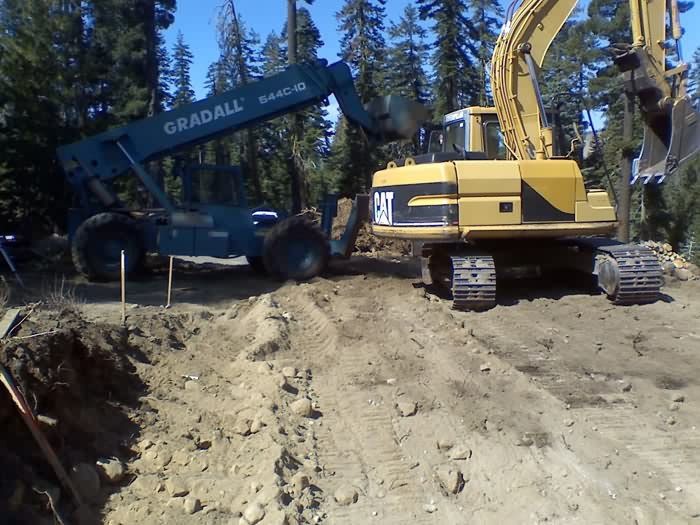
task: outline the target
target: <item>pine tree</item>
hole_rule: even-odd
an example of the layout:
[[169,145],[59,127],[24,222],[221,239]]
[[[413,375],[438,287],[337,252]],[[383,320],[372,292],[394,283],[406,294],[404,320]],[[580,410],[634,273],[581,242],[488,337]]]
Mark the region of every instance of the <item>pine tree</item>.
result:
[[[345,0],[341,9],[336,15],[342,35],[340,57],[351,66],[355,79],[355,86],[362,101],[367,102],[384,92],[385,87],[384,58],[386,50],[384,36],[385,0]],[[383,153],[377,148],[370,147],[362,131],[354,126],[346,126],[343,122],[344,134],[335,136],[331,151],[331,166],[336,175],[338,189],[342,194],[351,196],[356,193],[366,191],[370,188],[372,173],[383,164]]]
[[[226,0],[220,10],[217,26],[219,33],[220,63],[227,77],[227,81],[231,87],[247,84],[260,77],[260,59],[258,51],[260,43],[257,33],[248,30],[236,11],[234,0]],[[217,164],[221,161],[241,164],[246,181],[250,185],[255,202],[261,202],[263,197],[259,171],[257,153],[258,147],[255,129],[249,127],[244,133],[218,142],[219,146],[226,145],[223,149],[218,150],[217,157],[223,153],[226,159],[217,159]]]
[[[267,122],[260,126],[258,156],[264,195],[267,201],[277,207],[286,209],[290,207],[292,198],[290,180],[288,172],[288,159],[291,154],[289,145],[288,122],[283,118],[279,118]],[[284,48],[284,38],[275,32],[271,32],[266,39],[261,51],[262,57],[262,72],[265,77],[280,73],[286,66],[286,58]]]
[[694,53],[690,62],[689,81],[688,89],[691,96],[696,105],[697,105],[700,100],[700,46]]
[[80,46],[80,18],[82,14],[78,6],[45,0],[7,0],[0,3],[0,140],[0,147],[3,153],[0,162],[0,219],[5,227],[21,227],[28,230],[44,231],[64,222],[65,199],[64,180],[55,163],[55,148],[65,141],[72,140],[86,113],[86,108],[75,104],[81,97],[82,83],[78,69]]
[[641,141],[641,129],[637,113],[632,127],[633,135],[631,139],[624,139],[625,107],[627,103],[619,70],[612,61],[612,54],[605,51],[611,43],[632,42],[630,26],[629,3],[623,0],[593,0],[588,7],[589,17],[585,24],[586,29],[594,36],[598,55],[589,61],[595,73],[588,83],[588,90],[592,106],[605,114],[605,130],[600,134],[603,144],[601,162],[588,174],[591,180],[602,181],[609,177],[618,197],[618,218],[621,224],[620,235],[626,236],[627,209],[639,209],[634,196],[628,197],[630,190],[636,190],[629,187],[628,173],[623,173],[636,152]]
[[391,41],[391,46],[388,52],[388,83],[391,93],[408,97],[422,103],[427,102],[430,93],[424,65],[428,62],[428,46],[426,42],[427,31],[419,24],[418,12],[414,6],[410,4],[405,7],[404,12],[398,23],[392,23],[389,29],[389,34]]
[[355,82],[356,88],[362,100],[369,101],[383,92],[384,83],[383,72],[385,48],[384,30],[385,8],[386,0],[345,0],[344,5],[336,15],[339,23],[338,31],[342,32],[340,57],[349,64],[355,75]]
[[[389,92],[415,100],[422,103],[427,103],[430,93],[425,66],[428,61],[428,46],[426,42],[427,31],[419,24],[418,12],[415,7],[409,4],[405,9],[403,14],[398,23],[392,23],[389,29],[390,43],[387,62],[388,76],[387,80]],[[422,134],[418,133],[410,143],[394,145],[392,153],[392,157],[403,157],[417,154],[422,150],[421,139]]]
[[469,8],[464,0],[417,0],[421,20],[433,20],[432,32],[436,36],[433,45],[434,51],[432,61],[434,74],[433,85],[433,94],[435,115],[438,120],[445,114],[460,108],[478,103],[478,89],[472,89],[479,84],[479,76],[473,60],[474,48],[469,42],[477,42],[479,36],[469,20]]
[[[303,120],[298,111],[289,116],[290,124],[290,138],[293,144],[288,166],[291,183],[292,199],[292,213],[299,213],[307,207],[308,193],[304,161],[297,145],[303,136]],[[298,47],[297,42],[299,34],[299,17],[297,11],[297,0],[287,0],[287,21],[286,25],[287,47],[287,63],[291,65],[298,63]],[[307,0],[307,3],[311,4],[313,0]]]
[[172,96],[172,107],[178,107],[193,102],[195,98],[195,93],[192,87],[190,72],[193,56],[188,45],[185,43],[184,36],[180,30],[177,36],[176,42],[174,46],[172,54],[173,58],[172,62],[171,81],[173,93]]
[[[546,56],[539,81],[546,108],[552,112],[550,125],[555,125],[557,133],[555,137],[560,154],[567,154],[570,150],[571,141],[577,138],[577,130],[583,139],[588,129],[588,119],[591,114],[592,104],[589,93],[589,84],[596,74],[594,66],[601,57],[601,50],[596,47],[595,42],[596,36],[588,30],[585,21],[580,18],[577,12],[565,25],[555,39]],[[597,150],[590,158],[590,162],[595,164],[592,168],[586,167],[584,174],[591,183],[599,187],[603,181],[599,178],[603,175]]]
[[163,93],[161,89],[161,82],[164,72],[158,60],[162,39],[161,32],[172,24],[174,18],[175,0],[103,0],[112,7],[102,14],[107,18],[102,21],[106,26],[107,31],[117,31],[116,41],[112,43],[111,55],[111,76],[114,82],[114,113],[120,121],[127,122],[163,111]]
[[208,97],[214,96],[223,93],[231,88],[229,80],[226,74],[225,66],[222,60],[218,59],[210,64],[208,68],[204,86],[206,87]]
[[[316,204],[324,190],[325,181],[319,168],[326,154],[327,140],[330,133],[330,123],[326,120],[327,112],[323,107],[315,105],[296,113],[293,118],[294,122],[289,122],[288,135],[291,139],[285,150],[288,154],[288,159],[293,160],[293,165],[289,165],[290,170],[295,170],[300,174],[298,184],[304,185],[300,195],[296,196],[292,195],[292,208],[299,207],[305,207],[311,203]],[[299,63],[309,62],[314,64],[318,59],[318,50],[323,44],[319,30],[313,21],[309,10],[303,7],[296,10],[296,58]],[[289,48],[281,51],[289,57]],[[283,39],[286,35],[286,28],[282,33]]]
[[468,5],[470,13],[470,24],[476,35],[476,40],[468,43],[468,48],[476,63],[478,70],[478,85],[477,103],[483,107],[492,104],[489,75],[491,60],[503,17],[503,9],[497,0],[471,0]]

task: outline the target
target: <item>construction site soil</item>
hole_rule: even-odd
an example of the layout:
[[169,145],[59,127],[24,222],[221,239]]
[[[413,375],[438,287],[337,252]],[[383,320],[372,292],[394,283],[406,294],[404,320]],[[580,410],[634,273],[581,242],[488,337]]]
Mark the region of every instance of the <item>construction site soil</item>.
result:
[[616,307],[573,275],[503,283],[497,307],[485,312],[459,312],[420,284],[417,261],[375,248],[371,257],[359,255],[333,265],[327,274],[306,284],[274,283],[242,266],[176,270],[172,308],[164,308],[167,275],[161,270],[127,284],[127,321],[122,327],[118,284],[91,284],[73,276],[47,294],[48,273],[24,275],[31,291],[13,301],[36,305],[23,310],[24,321],[0,347],[0,361],[12,372],[87,505],[79,509],[54,475],[8,397],[0,395],[0,522],[19,523],[190,524],[390,524],[555,523],[608,524],[700,523],[700,281],[667,282],[662,300],[650,305]]

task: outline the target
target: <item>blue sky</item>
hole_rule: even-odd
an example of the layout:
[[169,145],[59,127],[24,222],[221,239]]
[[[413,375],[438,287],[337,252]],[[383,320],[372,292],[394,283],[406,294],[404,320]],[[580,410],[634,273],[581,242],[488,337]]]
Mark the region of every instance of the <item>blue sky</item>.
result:
[[[206,94],[203,86],[208,67],[218,56],[216,24],[217,12],[223,0],[177,0],[178,7],[175,16],[175,24],[168,29],[165,35],[171,49],[179,29],[182,31],[195,56],[191,74],[195,90],[199,99]],[[236,0],[235,4],[239,15],[246,24],[260,35],[262,40],[272,31],[280,32],[286,22],[286,14],[287,4],[286,0]],[[339,44],[340,37],[337,31],[336,13],[342,4],[341,0],[316,0],[311,6],[298,2],[300,6],[307,6],[322,35],[324,45],[319,52],[319,57],[333,61],[338,60]],[[410,2],[406,0],[388,0],[386,7],[387,20],[398,20],[405,6]]]
[[[191,74],[194,87],[198,98],[202,98],[205,94],[203,86],[208,66],[218,57],[216,26],[217,11],[223,0],[178,0],[178,7],[175,17],[175,24],[165,33],[170,49],[176,37],[178,30],[182,31],[195,56]],[[286,0],[236,0],[236,6],[242,19],[264,39],[273,30],[279,32],[286,22]],[[313,18],[320,30],[324,41],[324,46],[319,53],[320,57],[333,61],[338,59],[339,43],[340,37],[337,30],[336,12],[342,4],[341,0],[317,0],[309,8]],[[700,46],[700,7],[695,6],[690,12],[683,14],[682,23],[687,30],[683,42],[686,61],[690,59],[694,50]],[[388,0],[386,4],[387,20],[398,20],[405,6],[411,0]]]

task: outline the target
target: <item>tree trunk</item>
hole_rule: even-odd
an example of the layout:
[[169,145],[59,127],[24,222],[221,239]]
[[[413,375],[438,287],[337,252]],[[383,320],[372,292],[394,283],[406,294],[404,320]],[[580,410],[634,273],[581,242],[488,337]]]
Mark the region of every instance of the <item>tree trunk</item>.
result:
[[155,0],[146,0],[144,3],[144,28],[146,44],[146,82],[149,95],[149,99],[147,111],[147,115],[151,116],[155,115],[161,111],[160,103],[158,75],[159,71],[158,56],[158,47],[159,41],[156,24],[156,4]]
[[[289,165],[291,180],[292,213],[300,213],[307,205],[305,181],[303,166],[300,161],[301,159],[298,148],[302,133],[302,124],[300,116],[297,112],[290,116],[291,134],[291,161]],[[288,61],[289,65],[297,63],[297,21],[296,0],[287,0],[288,15],[287,20]]]
[[[253,128],[246,129],[246,157],[248,173],[245,175],[251,179],[256,204],[262,203],[263,199],[262,188],[258,169],[257,146],[257,140],[255,132]],[[235,44],[239,73],[241,77],[241,84],[246,85],[249,81],[249,77],[242,46],[240,28],[234,2],[233,0],[227,0],[235,26]]]
[[[154,116],[162,111],[159,89],[159,62],[158,58],[159,36],[156,24],[156,0],[144,0],[143,4],[144,20],[144,34],[146,45],[146,85],[149,95],[147,110],[147,116]],[[164,190],[164,181],[162,165],[162,161],[154,161],[147,164],[146,168],[157,185]],[[155,197],[149,194],[147,207],[156,207]]]
[[632,174],[633,151],[631,147],[631,143],[633,138],[633,116],[634,106],[629,96],[623,94],[624,100],[623,139],[624,144],[622,154],[618,209],[618,238],[623,242],[629,242],[630,238],[630,217],[631,195],[631,187],[630,182]]

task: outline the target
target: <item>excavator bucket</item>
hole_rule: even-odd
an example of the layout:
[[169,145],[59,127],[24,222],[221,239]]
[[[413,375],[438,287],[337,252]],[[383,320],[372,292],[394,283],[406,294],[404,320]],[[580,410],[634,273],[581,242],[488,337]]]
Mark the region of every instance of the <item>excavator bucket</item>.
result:
[[659,183],[663,181],[665,177],[674,173],[686,162],[690,160],[700,152],[700,115],[688,98],[686,97],[677,100],[669,110],[656,115],[645,124],[644,137],[641,153],[637,161],[633,182],[641,178],[645,184],[652,181]]
[[423,123],[429,120],[430,112],[425,106],[415,101],[394,95],[389,95],[374,99],[365,106],[368,113],[378,122],[381,133],[383,139],[388,141],[412,138]]

